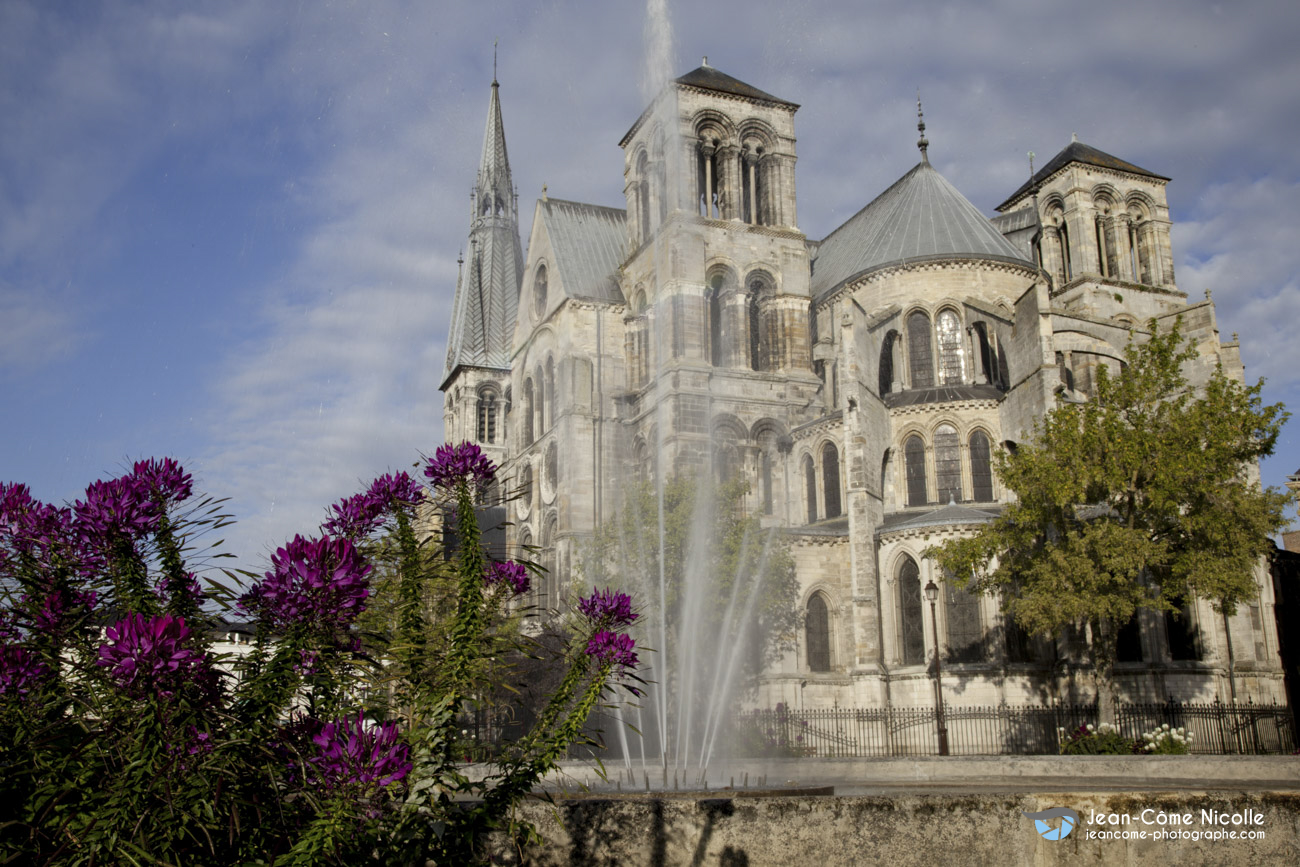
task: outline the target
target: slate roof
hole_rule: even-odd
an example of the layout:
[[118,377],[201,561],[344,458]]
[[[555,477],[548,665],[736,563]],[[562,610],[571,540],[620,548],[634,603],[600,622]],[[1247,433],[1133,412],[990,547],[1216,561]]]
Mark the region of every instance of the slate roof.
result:
[[992,522],[1000,513],[1001,507],[994,504],[982,504],[978,507],[950,502],[944,506],[921,511],[910,510],[886,515],[877,530],[877,535],[910,530],[955,526],[967,526]]
[[[515,213],[514,194],[506,147],[499,97],[499,84],[493,81],[481,160],[475,187],[474,214],[471,219],[467,256],[461,267],[454,298],[443,379],[444,386],[460,366],[468,366],[508,370],[523,271],[523,257]],[[491,203],[488,214],[480,215],[481,202]]]
[[887,407],[894,408],[905,406],[947,402],[955,402],[975,400],[1001,400],[1004,394],[992,384],[972,384],[970,385],[943,385],[929,388],[911,389],[886,394],[883,399]]
[[1011,244],[994,225],[925,159],[820,243],[814,262],[811,288],[815,298],[820,298],[850,278],[891,264],[949,258],[977,258],[1026,264],[1024,253]]
[[625,210],[550,198],[539,202],[539,214],[550,241],[553,257],[550,267],[556,273],[565,292],[569,297],[611,303],[623,303],[624,299],[618,280],[618,270],[625,259],[628,240]]
[[710,66],[703,65],[676,79],[676,83],[782,105],[797,109],[799,105],[767,93],[737,79]]
[[1041,184],[1069,164],[1076,162],[1153,178],[1168,182],[1170,179],[1140,167],[1081,142],[1073,141],[1051,159],[1027,181],[994,210],[1003,211],[1028,194],[1033,186]]

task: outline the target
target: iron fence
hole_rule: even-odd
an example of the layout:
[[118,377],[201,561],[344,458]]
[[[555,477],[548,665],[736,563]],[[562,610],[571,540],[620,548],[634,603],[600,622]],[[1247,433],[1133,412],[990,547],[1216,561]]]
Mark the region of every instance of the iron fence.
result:
[[[741,713],[736,718],[736,749],[751,754],[833,757],[874,757],[938,755],[936,712],[935,708],[797,709],[781,708]],[[1291,710],[1285,705],[1225,704],[1217,701],[1209,703],[1120,704],[1116,710],[1116,722],[1123,736],[1141,741],[1143,733],[1167,725],[1193,733],[1188,750],[1198,754],[1288,754],[1296,750],[1296,734]],[[944,712],[950,755],[1057,754],[1061,729],[1072,730],[1082,724],[1098,722],[1096,704],[1059,704],[1039,706],[946,706]]]

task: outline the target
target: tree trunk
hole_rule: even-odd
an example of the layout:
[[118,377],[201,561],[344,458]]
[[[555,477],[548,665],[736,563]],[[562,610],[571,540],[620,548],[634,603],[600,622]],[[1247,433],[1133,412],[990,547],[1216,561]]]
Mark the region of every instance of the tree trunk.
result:
[[1116,724],[1116,713],[1117,697],[1113,671],[1117,650],[1118,631],[1111,620],[1107,618],[1102,618],[1089,623],[1089,645],[1093,666],[1098,708],[1098,723]]

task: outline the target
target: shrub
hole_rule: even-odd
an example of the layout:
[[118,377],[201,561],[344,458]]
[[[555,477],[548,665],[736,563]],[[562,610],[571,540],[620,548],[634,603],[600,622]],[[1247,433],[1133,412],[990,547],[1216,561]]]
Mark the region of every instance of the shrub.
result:
[[1063,727],[1058,729],[1061,755],[1132,755],[1136,749],[1136,742],[1121,735],[1117,727],[1107,722],[1099,725],[1082,724],[1073,730],[1068,730]]
[[[387,475],[333,507],[318,536],[297,536],[271,556],[271,568],[239,596],[214,581],[204,590],[187,566],[189,541],[227,522],[214,500],[192,501],[192,479],[172,460],[138,462],[127,475],[90,485],[83,500],[63,509],[35,501],[23,484],[0,484],[0,800],[0,863],[266,865],[472,863],[485,833],[509,824],[512,806],[554,768],[605,691],[621,679],[633,679],[638,657],[626,629],[637,616],[627,595],[607,590],[581,602],[562,660],[564,675],[535,723],[481,783],[468,780],[457,765],[466,748],[458,721],[485,687],[483,661],[497,651],[513,600],[528,589],[530,565],[490,562],[482,548],[473,502],[496,473],[475,445],[442,446],[425,468],[431,492],[406,473]],[[440,553],[415,537],[416,512],[432,498],[446,505],[459,542],[448,573]],[[219,622],[213,606],[233,607],[253,620],[254,640],[247,655],[218,656],[209,638]],[[390,628],[362,635],[357,621],[374,600],[375,566],[387,556],[394,564]],[[427,604],[434,581],[446,592],[438,607]]]
[[1190,744],[1194,736],[1183,727],[1171,727],[1168,723],[1142,734],[1145,743],[1140,746],[1141,751],[1154,755],[1185,755],[1189,753]]

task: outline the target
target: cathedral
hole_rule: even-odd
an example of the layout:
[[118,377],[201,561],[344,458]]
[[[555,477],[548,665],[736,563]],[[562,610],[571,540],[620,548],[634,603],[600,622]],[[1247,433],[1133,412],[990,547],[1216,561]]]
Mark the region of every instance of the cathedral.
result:
[[[493,82],[465,252],[455,292],[443,385],[446,441],[476,441],[523,493],[506,503],[507,546],[536,549],[548,571],[532,601],[545,610],[561,607],[583,545],[617,512],[626,480],[692,471],[749,480],[745,510],[784,535],[796,563],[802,628],[782,660],[765,671],[754,702],[819,707],[928,706],[933,702],[931,656],[939,646],[954,704],[989,705],[1091,700],[1079,637],[1030,637],[1001,614],[998,600],[958,591],[921,552],[993,519],[1007,498],[990,466],[993,453],[1029,436],[1035,421],[1060,402],[1086,400],[1100,365],[1117,365],[1133,331],[1178,317],[1200,354],[1188,376],[1202,382],[1217,365],[1242,378],[1238,343],[1221,340],[1211,299],[1191,299],[1176,286],[1165,185],[1170,180],[1075,139],[986,217],[930,164],[922,120],[918,163],[825,238],[812,240],[798,228],[794,118],[798,107],[704,63],[665,86],[623,137],[625,204],[615,208],[543,196],[535,204],[525,253],[507,152],[498,82]],[[1122,630],[1116,679],[1128,701],[1284,701],[1270,583],[1261,563],[1258,600],[1226,619],[1199,601],[1176,617],[1145,610]],[[922,590],[933,581],[942,590],[932,603]]]

